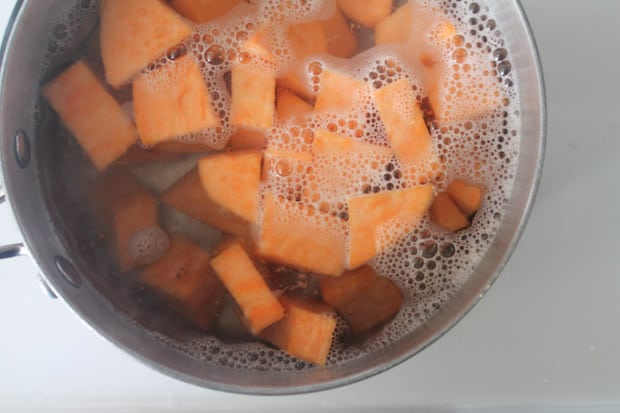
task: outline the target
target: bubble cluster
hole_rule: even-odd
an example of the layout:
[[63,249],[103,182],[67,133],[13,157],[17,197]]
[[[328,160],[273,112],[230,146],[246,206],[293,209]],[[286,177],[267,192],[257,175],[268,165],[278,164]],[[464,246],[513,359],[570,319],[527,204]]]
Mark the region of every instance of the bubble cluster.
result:
[[128,247],[129,256],[139,265],[151,265],[164,256],[170,245],[170,238],[166,232],[159,226],[152,226],[143,229],[133,234],[129,240]]
[[[513,74],[510,45],[506,44],[493,11],[481,1],[461,0],[418,0],[419,10],[430,18],[417,23],[418,30],[429,34],[422,42],[413,35],[405,46],[369,48],[349,61],[320,55],[298,62],[285,33],[289,25],[324,19],[333,13],[336,2],[259,0],[241,3],[231,13],[205,25],[195,25],[193,37],[170,49],[146,71],[156,71],[185,56],[191,56],[199,66],[210,93],[211,102],[223,126],[178,138],[183,141],[203,141],[219,149],[235,129],[229,125],[230,73],[235,65],[249,65],[257,70],[271,70],[282,76],[295,65],[300,82],[310,91],[320,93],[325,72],[331,70],[344,73],[369,85],[351,110],[313,112],[299,119],[277,120],[273,130],[267,131],[269,146],[265,153],[263,191],[277,194],[279,201],[291,206],[289,219],[300,216],[338,237],[346,238],[347,201],[350,197],[401,189],[418,184],[433,184],[437,192],[442,191],[452,179],[459,178],[481,185],[484,189],[484,200],[470,227],[455,234],[444,231],[425,217],[409,235],[395,242],[385,241],[389,247],[371,263],[377,272],[394,280],[405,294],[405,304],[395,319],[378,334],[368,339],[363,347],[348,345],[349,331],[345,322],[339,318],[334,343],[327,365],[334,365],[357,359],[414,332],[434,315],[443,304],[458,292],[487,251],[501,222],[510,195],[519,153],[520,126],[518,89]],[[419,162],[402,162],[390,152],[385,128],[371,97],[374,90],[407,78],[416,101],[420,105],[433,140],[432,156]],[[316,368],[263,343],[227,343],[219,338],[208,336],[182,342],[153,332],[155,337],[177,350],[200,360],[232,368],[265,371],[292,371]],[[82,10],[88,18],[68,17],[51,33],[56,46],[48,50],[52,61],[59,50],[74,42],[82,24],[98,13],[98,3],[92,1]],[[131,242],[134,257],[149,260],[165,251],[167,245],[158,228],[151,228]],[[315,153],[308,157],[319,135],[324,132],[336,134],[350,142],[347,151]],[[422,68],[430,69],[441,86],[442,94],[435,97]],[[300,285],[311,285],[315,275],[307,274],[299,280]],[[446,113],[433,110],[432,98],[441,101]],[[464,96],[471,97],[478,105],[465,104]],[[360,44],[372,43],[372,38],[360,39]],[[444,52],[424,54],[430,49]],[[448,27],[443,17],[455,24]],[[269,25],[277,30],[264,31]],[[261,51],[269,48],[269,57]]]

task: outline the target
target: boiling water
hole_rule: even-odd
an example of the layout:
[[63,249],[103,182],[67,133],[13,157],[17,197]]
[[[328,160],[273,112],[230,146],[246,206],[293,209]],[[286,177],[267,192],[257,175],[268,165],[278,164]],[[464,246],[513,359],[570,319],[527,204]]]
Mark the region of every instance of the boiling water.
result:
[[[326,158],[325,163],[346,163],[348,172],[342,182],[323,182],[306,169],[275,163],[272,177],[263,188],[312,205],[321,211],[347,220],[346,198],[362,194],[402,188],[409,182],[425,183],[431,179],[439,192],[454,178],[463,178],[483,184],[484,199],[471,227],[454,234],[443,231],[425,219],[413,232],[376,258],[371,264],[380,274],[390,277],[403,291],[405,302],[399,314],[377,334],[358,346],[346,345],[347,325],[339,319],[335,343],[327,361],[328,366],[356,359],[412,333],[432,317],[445,302],[455,295],[474,270],[492,242],[511,192],[519,148],[520,130],[518,87],[511,75],[510,52],[492,11],[481,2],[461,0],[419,1],[422,12],[429,16],[429,26],[439,16],[447,16],[461,35],[450,55],[437,57],[463,73],[462,55],[479,66],[502,92],[499,108],[481,117],[448,123],[429,122],[436,157],[431,160],[441,172],[433,177],[425,176],[426,167],[404,167],[395,159],[386,159],[379,148],[376,153],[351,154],[341,158]],[[162,312],[160,303],[152,304],[144,288],[110,266],[108,257],[101,253],[103,233],[93,219],[93,212],[84,201],[84,194],[98,176],[63,128],[59,126],[56,140],[64,144],[45,143],[42,150],[50,150],[48,186],[61,222],[71,234],[71,228],[80,228],[83,235],[72,239],[95,265],[98,276],[90,280],[108,296],[112,296],[134,318],[151,330],[154,337],[197,359],[234,368],[278,371],[311,368],[307,363],[259,343],[231,343],[216,337],[181,333],[170,326],[179,320],[163,321],[152,312]],[[207,132],[180,137],[184,141],[200,141],[221,149],[234,129],[228,124],[229,88],[226,77],[232,62],[251,58],[240,52],[239,45],[259,29],[262,21],[275,19],[295,23],[327,18],[333,12],[334,2],[300,2],[296,9],[282,10],[275,1],[243,3],[230,15],[202,27],[195,26],[195,35],[182,45],[172,49],[145,71],[151,72],[190,52],[199,63],[223,126]],[[326,69],[342,71],[377,88],[407,78],[416,88],[418,102],[428,107],[418,64],[410,58],[412,48],[421,47],[413,41],[403,46],[370,48],[373,43],[371,32],[352,23],[362,50],[354,59],[345,61],[327,56],[316,56],[303,62],[301,71],[309,89],[320,90],[320,78]],[[309,130],[324,129],[380,146],[386,144],[385,132],[372,101],[361,96],[355,110],[344,113],[308,115],[302,127],[297,123],[279,125],[268,133],[272,149],[299,152],[307,150],[310,142],[303,137]],[[81,0],[67,8],[63,20],[52,33],[44,78],[48,78],[69,60],[85,54],[91,65],[101,71],[95,36],[99,6],[97,2]],[[194,165],[196,160],[192,157],[183,164],[157,164],[142,174],[146,181],[159,183],[161,191]],[[283,33],[270,39],[276,62],[248,61],[259,70],[266,67],[287,68],[294,57]],[[193,238],[208,246],[217,242],[217,233],[190,221]],[[316,181],[316,186],[305,193],[291,194],[290,188],[308,179]],[[42,131],[55,123],[43,109],[39,119]],[[128,91],[113,91],[118,100],[126,103],[130,98]],[[297,274],[299,280],[312,285],[313,274]],[[480,83],[466,93],[475,95],[490,84]],[[443,80],[449,88],[459,81],[458,75]],[[161,178],[166,171],[174,171],[168,179]],[[166,222],[182,220],[177,214]],[[75,44],[86,45],[81,53]],[[330,193],[326,188],[339,188]]]

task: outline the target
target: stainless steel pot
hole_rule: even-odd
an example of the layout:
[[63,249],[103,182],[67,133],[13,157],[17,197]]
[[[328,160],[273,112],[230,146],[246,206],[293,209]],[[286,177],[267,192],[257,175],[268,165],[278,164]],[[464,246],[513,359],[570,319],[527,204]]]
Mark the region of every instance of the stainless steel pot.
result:
[[48,287],[97,332],[146,364],[170,376],[206,387],[239,393],[284,394],[322,390],[351,383],[386,370],[414,355],[439,337],[463,317],[484,294],[503,268],[515,247],[529,214],[541,173],[545,136],[545,105],[542,75],[533,38],[521,7],[516,0],[492,0],[487,2],[494,12],[511,52],[512,70],[520,86],[522,133],[520,154],[513,192],[496,237],[477,269],[461,289],[425,326],[382,350],[332,368],[277,373],[231,369],[215,363],[199,362],[186,354],[175,350],[135,322],[138,314],[111,281],[106,284],[99,282],[96,274],[103,267],[82,248],[80,237],[67,221],[73,212],[78,215],[80,210],[57,210],[61,204],[70,209],[74,204],[60,203],[54,197],[53,169],[65,167],[65,159],[47,159],[50,148],[44,134],[45,113],[41,113],[38,104],[44,58],[48,51],[50,34],[59,20],[61,11],[66,4],[80,4],[78,0],[56,1],[21,0],[17,2],[5,36],[2,48],[0,115],[2,173],[5,181],[6,195],[23,236],[24,244],[9,245],[0,250],[0,259],[26,253],[37,263]]

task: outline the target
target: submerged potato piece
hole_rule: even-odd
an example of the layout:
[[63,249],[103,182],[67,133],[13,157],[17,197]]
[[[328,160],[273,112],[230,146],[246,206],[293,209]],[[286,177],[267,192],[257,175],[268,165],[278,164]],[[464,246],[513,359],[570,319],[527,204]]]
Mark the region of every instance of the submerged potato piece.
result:
[[293,93],[283,88],[278,88],[276,92],[276,108],[278,119],[281,123],[295,118],[299,119],[312,112],[313,106]]
[[145,145],[154,145],[181,135],[185,135],[197,132],[201,130],[218,126],[220,122],[212,107],[208,90],[200,69],[191,56],[187,55],[181,58],[167,63],[160,68],[142,74],[133,81],[133,92],[135,117],[141,140]]
[[342,223],[338,218],[330,216],[321,217],[321,219],[310,219],[318,212],[302,204],[278,198],[275,194],[267,193],[264,198],[262,219],[259,225],[260,230],[257,242],[257,254],[267,259],[322,274],[338,276],[343,272],[344,252],[344,246],[341,237],[334,229],[341,229]]
[[239,150],[262,149],[267,145],[267,136],[264,130],[249,128],[239,127],[231,137],[229,138],[228,145],[232,150]]
[[170,5],[183,16],[191,20],[196,23],[202,24],[222,16],[226,14],[242,1],[240,0],[172,0]]
[[106,90],[87,65],[82,61],[78,61],[44,86],[43,94],[53,109],[57,112],[67,129],[72,133],[98,170],[102,170],[118,158],[131,146],[138,141],[138,134],[133,124],[115,100]]
[[436,196],[431,207],[431,221],[448,231],[455,232],[461,229],[468,227],[470,223],[467,218],[459,209],[452,199],[450,197],[447,192],[442,192]]
[[260,69],[244,64],[236,64],[232,70],[232,87],[231,110],[230,121],[233,126],[238,126],[262,129],[267,129],[273,126],[275,110],[275,96],[276,82],[275,73],[266,69]]
[[297,95],[308,101],[313,101],[316,95],[316,94],[310,87],[301,74],[296,71],[290,71],[282,77],[277,78],[277,86],[291,91]]
[[103,0],[101,8],[101,52],[107,81],[114,87],[118,88],[126,84],[151,62],[192,34],[192,29],[180,16],[163,1],[159,0]]
[[410,232],[420,220],[429,207],[433,197],[433,185],[424,185],[410,188],[365,195],[349,199],[348,203],[349,225],[350,230],[348,246],[347,268],[354,269],[366,263],[387,248],[393,245]]
[[275,345],[290,355],[315,364],[324,365],[328,356],[336,326],[336,319],[331,309],[324,305],[304,303],[283,296],[280,301],[286,311],[285,317],[261,332],[259,337]]
[[389,279],[376,274],[372,268],[365,266],[352,271],[347,271],[339,277],[323,277],[320,282],[320,289],[323,300],[337,311],[343,317],[350,327],[352,334],[357,335],[369,332],[374,328],[391,319],[399,310],[403,302],[403,295],[399,288]]
[[392,0],[367,0],[363,1],[357,0],[337,0],[338,6],[347,17],[365,27],[374,28],[376,24],[390,15],[392,6]]
[[243,312],[245,322],[252,333],[256,334],[268,326],[284,317],[284,310],[275,296],[270,290],[263,278],[242,246],[238,243],[234,243],[220,252],[216,257],[211,260],[211,266],[226,288],[233,297]]
[[447,188],[447,192],[464,215],[470,216],[476,212],[480,207],[482,195],[482,190],[479,186],[472,185],[460,180],[456,179],[449,184]]
[[330,70],[324,70],[321,76],[320,83],[320,89],[315,102],[315,111],[327,111],[350,110],[356,108],[360,99],[367,89],[366,83],[362,81],[343,73]]
[[126,194],[126,197],[117,199],[111,207],[115,237],[116,254],[121,271],[127,271],[135,268],[140,265],[138,258],[132,255],[130,249],[130,243],[134,235],[140,231],[145,229],[154,227],[158,225],[158,212],[156,198],[145,189],[141,188],[135,192]]
[[209,331],[220,312],[224,296],[224,288],[212,271],[209,263],[211,258],[209,253],[193,243],[175,235],[166,254],[155,263],[144,269],[140,277],[142,281],[159,291],[172,300],[172,304],[177,310],[182,315],[199,328]]
[[328,43],[321,22],[317,21],[310,22],[294,24],[289,27],[287,32],[288,38],[291,43],[292,49],[294,54],[297,59],[302,59],[311,55],[326,53],[328,49]]
[[336,8],[335,13],[328,19],[322,22],[323,28],[327,42],[327,52],[333,56],[345,58],[350,58],[355,54],[358,48],[358,43],[357,38],[350,28],[350,26],[343,16],[340,10]]
[[422,111],[416,101],[410,82],[405,78],[376,90],[374,94],[379,113],[387,131],[388,139],[398,159],[407,162],[421,160],[432,154],[432,139],[425,123]]
[[257,222],[260,177],[261,173],[262,153],[258,151],[235,151],[237,152],[220,153],[202,158],[198,164],[202,184],[207,196],[215,202],[248,222],[253,223]]
[[249,224],[245,221],[209,198],[206,193],[202,185],[198,169],[194,169],[176,182],[165,192],[161,196],[161,200],[167,205],[226,233],[242,236],[248,235],[249,231]]
[[377,24],[375,28],[375,42],[377,45],[388,44],[396,44],[405,43],[408,39],[410,35],[413,22],[412,8],[410,3],[408,2],[400,7],[393,13]]

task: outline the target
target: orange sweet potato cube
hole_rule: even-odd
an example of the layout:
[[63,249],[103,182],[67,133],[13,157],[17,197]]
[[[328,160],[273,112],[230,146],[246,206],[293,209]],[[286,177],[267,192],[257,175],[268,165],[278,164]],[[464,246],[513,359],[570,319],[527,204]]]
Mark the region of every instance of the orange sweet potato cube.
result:
[[238,150],[263,149],[267,144],[267,136],[266,131],[258,129],[239,127],[229,139],[228,146],[233,150]]
[[223,16],[235,7],[242,0],[172,0],[170,5],[183,16],[193,21],[193,22],[201,24],[217,18]]
[[230,120],[232,125],[252,128],[267,129],[273,126],[275,111],[275,96],[276,82],[275,73],[270,70],[264,69],[258,69],[248,65],[242,64],[236,64],[232,70],[232,87],[231,110]]
[[113,218],[113,225],[115,236],[116,253],[121,271],[127,271],[137,267],[141,264],[130,253],[129,245],[133,236],[138,232],[144,229],[158,225],[158,212],[156,200],[152,194],[142,188],[136,192],[128,194],[127,196],[114,202],[111,210]]
[[382,192],[352,198],[348,200],[349,228],[349,234],[347,268],[354,269],[368,262],[374,257],[397,242],[414,228],[430,206],[433,196],[433,185],[423,185],[400,190]]
[[82,61],[78,61],[43,87],[43,93],[45,97],[67,128],[73,135],[98,169],[102,170],[118,158],[131,146],[138,141],[138,135],[134,125],[111,95],[107,92],[88,66]]
[[337,0],[337,3],[340,9],[347,17],[365,27],[374,28],[375,25],[390,15],[392,6],[392,0],[366,0],[362,2],[359,0]]
[[387,131],[388,139],[398,159],[407,162],[424,159],[432,154],[432,140],[424,120],[423,113],[416,101],[410,82],[405,78],[376,90],[374,94],[379,113]]
[[275,345],[290,355],[315,364],[324,365],[330,350],[336,325],[336,319],[331,309],[323,305],[304,303],[284,297],[279,299],[287,312],[284,318],[261,332],[260,337],[265,340]]
[[101,8],[101,52],[107,80],[113,87],[118,88],[126,84],[151,62],[192,34],[192,28],[172,9],[162,0],[103,0]]
[[321,274],[338,276],[343,272],[344,253],[344,245],[340,233],[343,229],[342,223],[338,218],[330,216],[316,216],[320,213],[302,204],[282,199],[271,193],[264,195],[262,218],[259,224],[260,231],[258,235],[257,246],[257,254],[264,258]]
[[362,81],[343,73],[330,70],[324,70],[320,79],[320,89],[315,102],[315,111],[328,111],[349,110],[356,108],[360,99],[367,90],[366,84]]
[[201,130],[218,126],[220,122],[212,107],[208,89],[197,64],[191,56],[186,55],[159,68],[142,74],[133,81],[133,92],[135,117],[141,140],[146,145],[153,145],[170,140],[177,136],[191,134]]
[[261,173],[262,153],[258,151],[237,151],[211,155],[201,159],[198,164],[201,182],[208,197],[224,208],[248,222],[253,223],[257,222],[259,191]]
[[377,45],[390,44],[396,44],[405,43],[409,38],[413,22],[413,17],[411,3],[408,2],[400,7],[393,13],[377,24],[375,28],[375,42]]
[[278,88],[276,92],[276,109],[279,122],[284,122],[296,118],[302,118],[313,110],[313,106],[293,93],[283,88]]
[[226,248],[211,260],[211,266],[226,288],[233,297],[243,312],[244,318],[251,332],[257,334],[265,328],[284,317],[284,310],[275,296],[268,287],[263,278],[242,246],[238,243],[234,243]]
[[241,218],[225,209],[220,205],[208,197],[202,185],[198,169],[194,169],[180,179],[161,195],[161,200],[167,205],[226,233],[242,236],[246,236],[249,232],[249,224]]
[[159,291],[171,300],[173,305],[182,315],[199,328],[208,331],[219,314],[224,299],[224,288],[212,271],[210,264],[210,254],[191,242],[176,236],[171,239],[170,247],[164,256],[155,263],[144,269],[140,276],[142,281]]
[[335,13],[328,19],[322,22],[323,28],[327,42],[327,52],[333,56],[345,58],[350,58],[355,54],[358,48],[358,43],[357,38],[352,31],[350,26],[343,16],[340,10],[336,8]]
[[465,216],[470,216],[476,212],[480,207],[482,195],[482,189],[478,186],[472,185],[460,180],[456,179],[449,184],[446,191],[458,207]]
[[345,272],[339,277],[323,277],[320,282],[320,289],[323,300],[337,311],[347,322],[353,334],[358,335],[368,332],[379,325],[391,319],[399,310],[403,302],[403,295],[399,288],[389,279],[377,275],[372,268],[365,266],[352,271]]
[[281,77],[277,78],[277,86],[291,91],[297,95],[308,101],[313,101],[316,95],[316,94],[310,87],[303,74],[298,71],[300,70],[292,70],[287,73]]
[[466,216],[462,213],[454,202],[450,197],[447,192],[442,192],[436,196],[431,207],[431,220],[441,227],[449,231],[454,232],[469,226],[470,224]]
[[326,53],[328,49],[328,43],[321,22],[315,21],[310,22],[294,24],[289,27],[287,32],[288,38],[291,43],[293,52],[296,58],[301,59],[311,55]]

